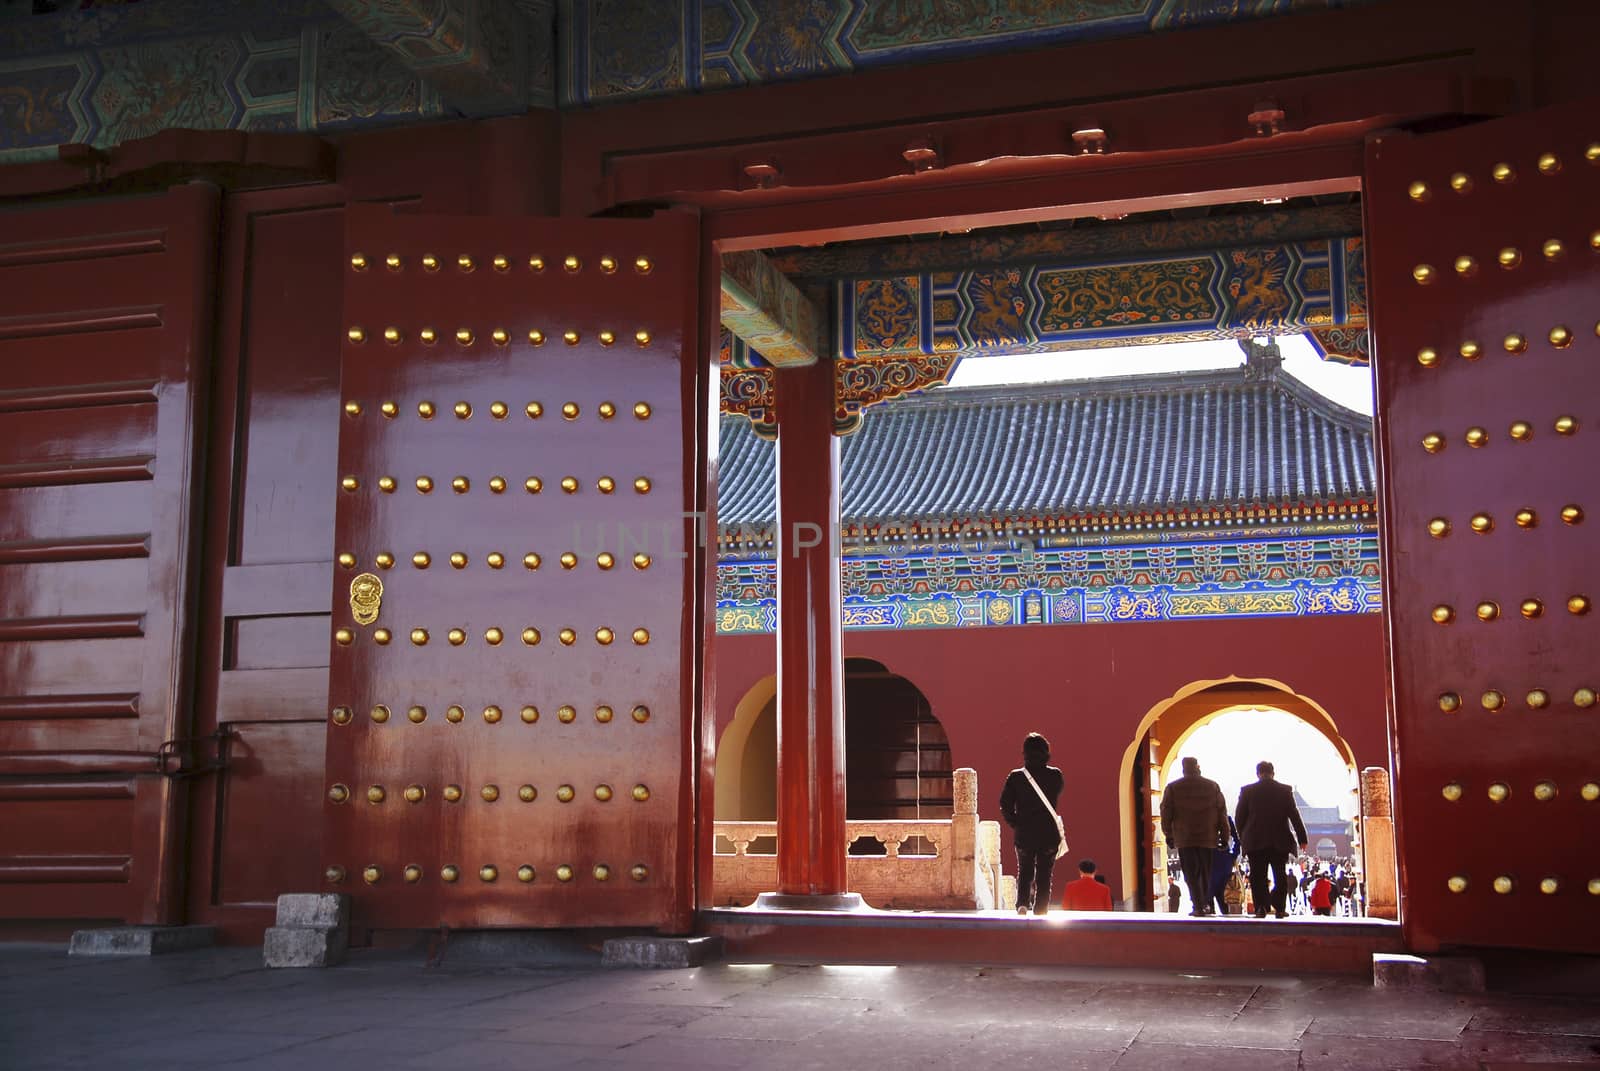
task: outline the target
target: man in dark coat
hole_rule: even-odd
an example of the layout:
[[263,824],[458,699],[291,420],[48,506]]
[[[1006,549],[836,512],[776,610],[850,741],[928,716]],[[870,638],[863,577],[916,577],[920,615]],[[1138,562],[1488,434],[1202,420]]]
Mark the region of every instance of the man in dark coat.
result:
[[1210,887],[1213,852],[1226,844],[1228,834],[1226,802],[1217,782],[1201,777],[1198,759],[1186,756],[1182,762],[1183,776],[1169,783],[1163,791],[1160,808],[1162,834],[1168,844],[1177,847],[1181,866],[1193,906],[1191,914],[1201,916],[1215,914]]
[[[1258,782],[1242,788],[1234,813],[1241,845],[1248,862],[1255,917],[1264,918],[1269,904],[1277,918],[1285,918],[1288,892],[1286,861],[1297,845],[1301,852],[1307,849],[1308,837],[1290,786],[1275,781],[1273,763],[1264,761],[1257,763]],[[1269,870],[1272,878],[1270,898],[1268,888]]]
[[1039,733],[1029,733],[1023,744],[1024,765],[1008,774],[1000,799],[1000,814],[1013,831],[1017,862],[1017,913],[1045,915],[1048,911],[1052,872],[1060,837],[1054,818],[1026,777],[1030,774],[1053,808],[1057,805],[1064,783],[1062,771],[1048,764],[1050,753],[1048,741]]

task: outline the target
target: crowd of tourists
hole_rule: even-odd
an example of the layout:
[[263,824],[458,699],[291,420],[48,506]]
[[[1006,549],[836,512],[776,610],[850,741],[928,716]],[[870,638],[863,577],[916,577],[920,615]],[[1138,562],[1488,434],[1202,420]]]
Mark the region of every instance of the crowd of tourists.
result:
[[[1354,917],[1365,916],[1364,892],[1351,860],[1346,857],[1323,859],[1300,855],[1286,866],[1286,910],[1288,915]],[[1254,914],[1254,900],[1238,845],[1235,840],[1228,850],[1218,849],[1213,862],[1212,881],[1214,914]],[[1182,865],[1174,854],[1168,862],[1167,911],[1178,912],[1187,899],[1177,880]]]
[[[1185,757],[1182,776],[1165,786],[1160,805],[1161,830],[1168,847],[1176,851],[1178,867],[1188,888],[1191,916],[1202,917],[1230,914],[1283,918],[1293,914],[1326,916],[1362,914],[1361,891],[1349,859],[1322,860],[1307,854],[1307,833],[1290,786],[1277,781],[1271,761],[1257,763],[1257,781],[1242,788],[1231,817],[1219,784],[1202,776],[1197,758]],[[1064,822],[1056,809],[1065,780],[1060,769],[1050,765],[1049,743],[1041,734],[1031,732],[1023,742],[1023,765],[1008,775],[1000,797],[1001,816],[1012,830],[1017,862],[1017,913],[1043,915],[1049,910],[1054,863],[1068,851]],[[1093,859],[1079,862],[1077,879],[1067,883],[1061,902],[1066,910],[1112,910],[1111,894]],[[1178,911],[1183,894],[1174,878],[1166,891],[1170,911]]]

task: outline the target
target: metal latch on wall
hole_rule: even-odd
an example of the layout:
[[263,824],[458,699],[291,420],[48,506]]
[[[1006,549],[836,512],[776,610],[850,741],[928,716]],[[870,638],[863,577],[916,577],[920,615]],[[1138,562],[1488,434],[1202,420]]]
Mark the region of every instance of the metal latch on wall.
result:
[[[173,779],[190,778],[224,770],[228,764],[230,742],[237,735],[231,724],[225,722],[219,724],[214,732],[202,736],[173,738],[162,743],[155,754],[156,771],[159,775]],[[204,761],[191,762],[198,752],[209,752]]]

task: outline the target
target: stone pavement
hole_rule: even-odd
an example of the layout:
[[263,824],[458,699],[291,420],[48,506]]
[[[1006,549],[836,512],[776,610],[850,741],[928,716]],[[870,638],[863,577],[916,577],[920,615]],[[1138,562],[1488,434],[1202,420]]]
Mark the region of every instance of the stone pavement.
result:
[[0,945],[0,1068],[370,1068],[375,1069],[614,1068],[905,1069],[1148,1069],[1477,1069],[1600,1066],[1600,999],[1376,991],[1357,979],[1064,968],[992,968],[949,966],[855,967],[727,964],[687,971],[604,970],[591,966],[527,968],[482,963],[425,967],[419,955],[361,952],[334,970],[265,970],[259,949],[215,949],[144,959],[68,959],[63,946]]

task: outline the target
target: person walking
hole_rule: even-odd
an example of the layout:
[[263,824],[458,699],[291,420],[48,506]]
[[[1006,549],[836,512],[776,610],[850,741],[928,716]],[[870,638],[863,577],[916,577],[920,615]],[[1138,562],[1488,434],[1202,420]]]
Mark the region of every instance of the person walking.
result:
[[[1257,764],[1258,782],[1242,787],[1234,813],[1242,849],[1248,862],[1255,918],[1264,918],[1269,906],[1277,918],[1286,918],[1287,888],[1286,861],[1296,848],[1307,850],[1308,837],[1290,786],[1276,781],[1273,763],[1263,760]],[[1269,892],[1269,875],[1273,881]]]
[[1045,915],[1048,911],[1052,872],[1061,837],[1054,812],[1064,784],[1064,777],[1059,769],[1049,765],[1050,751],[1048,740],[1039,733],[1030,733],[1023,742],[1023,766],[1008,774],[1000,798],[1000,813],[1012,832],[1017,861],[1017,914]]
[[1228,828],[1227,847],[1216,849],[1213,855],[1210,888],[1217,913],[1225,915],[1228,913],[1224,894],[1240,852],[1239,841],[1234,819],[1230,817],[1227,821]]
[[1084,859],[1078,864],[1079,878],[1066,884],[1063,890],[1062,905],[1066,911],[1113,911],[1112,897],[1108,886],[1100,881],[1095,872],[1098,865],[1091,859]]
[[1228,834],[1226,803],[1219,784],[1201,776],[1198,759],[1186,756],[1182,762],[1183,776],[1168,784],[1163,792],[1160,810],[1162,831],[1167,843],[1178,847],[1180,865],[1193,907],[1191,915],[1206,916],[1215,914],[1211,884],[1213,852],[1226,845]]

